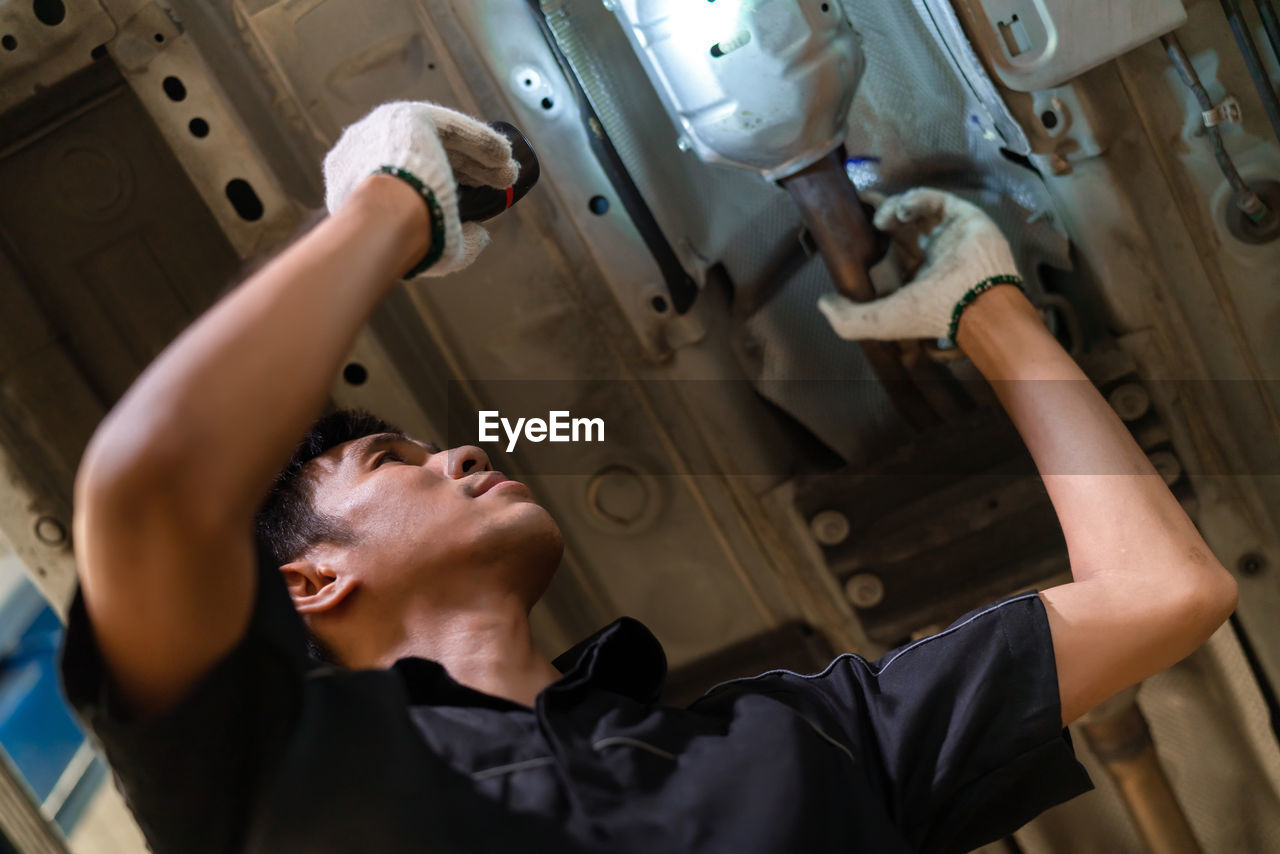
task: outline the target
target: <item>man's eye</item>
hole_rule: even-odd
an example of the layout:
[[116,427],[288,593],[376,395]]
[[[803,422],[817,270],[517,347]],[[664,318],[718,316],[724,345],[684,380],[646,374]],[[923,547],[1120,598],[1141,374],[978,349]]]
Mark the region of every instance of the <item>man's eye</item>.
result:
[[377,467],[388,461],[393,461],[403,463],[407,461],[398,454],[392,451],[384,451],[375,458],[374,467]]

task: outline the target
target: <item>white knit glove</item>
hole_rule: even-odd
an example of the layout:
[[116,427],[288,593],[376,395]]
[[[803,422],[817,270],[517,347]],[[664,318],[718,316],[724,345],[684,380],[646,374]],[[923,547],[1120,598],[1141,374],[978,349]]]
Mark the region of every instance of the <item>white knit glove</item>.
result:
[[874,226],[922,247],[924,261],[912,281],[886,297],[867,302],[854,302],[837,293],[821,296],[817,305],[839,336],[848,340],[866,339],[891,340],[929,338],[954,340],[961,312],[981,293],[996,284],[1021,284],[1009,244],[993,221],[978,207],[954,195],[931,188],[920,188],[886,199],[875,212]]
[[480,224],[459,222],[456,183],[504,188],[514,185],[519,169],[507,139],[486,125],[462,113],[427,102],[398,101],[382,104],[345,130],[323,161],[327,209],[333,214],[363,180],[377,172],[392,174],[413,186],[425,198],[431,216],[432,240],[430,252],[404,278],[443,275],[466,268],[489,242],[489,234]]

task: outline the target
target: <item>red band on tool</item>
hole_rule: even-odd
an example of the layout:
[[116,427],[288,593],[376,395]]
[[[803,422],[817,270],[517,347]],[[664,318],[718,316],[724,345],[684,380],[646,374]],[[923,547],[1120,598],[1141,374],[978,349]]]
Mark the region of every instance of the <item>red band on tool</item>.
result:
[[504,210],[512,206],[514,199],[513,200],[514,192],[514,186],[510,186],[506,188],[506,203]]

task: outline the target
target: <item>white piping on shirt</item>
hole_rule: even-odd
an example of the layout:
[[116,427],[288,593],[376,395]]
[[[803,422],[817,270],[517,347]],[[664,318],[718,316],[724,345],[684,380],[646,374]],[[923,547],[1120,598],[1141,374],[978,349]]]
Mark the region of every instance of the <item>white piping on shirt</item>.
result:
[[[554,757],[540,757],[478,771],[470,774],[472,781],[479,781],[506,774],[514,773],[555,763]],[[611,746],[622,745],[641,749],[671,761],[678,761],[676,755],[639,740],[623,736],[614,736],[601,739],[593,743],[593,748],[597,750]],[[819,733],[829,740],[825,734]]]
[[678,761],[676,755],[639,740],[623,736],[614,736],[601,739],[593,743],[593,748],[599,750],[605,747],[616,745],[624,745],[641,749],[671,761]]
[[[865,659],[854,653],[846,653],[836,657],[824,670],[816,674],[800,674],[784,669],[775,669],[753,676],[730,680],[713,687],[703,697],[722,686],[756,679],[775,674],[785,674],[804,679],[814,679],[823,677],[833,669],[841,659],[851,658],[860,662],[874,675],[881,674],[906,653],[927,643],[959,630],[976,620],[1002,607],[1038,596],[1038,592],[1031,592],[985,608],[964,621],[936,634],[921,639],[904,647],[883,663],[878,671],[873,670]],[[556,762],[552,756],[526,760],[471,773],[470,777],[476,782],[502,775],[544,766]],[[593,748],[597,750],[610,746],[623,745],[641,749],[671,761],[678,761],[677,756],[643,741],[623,736],[614,736],[601,739],[593,743]],[[818,735],[841,751],[852,761],[856,763],[856,759],[847,747],[801,716],[802,720]]]
[[845,653],[836,657],[821,672],[814,674],[801,674],[785,669],[775,669],[749,677],[743,677],[720,683],[703,694],[704,698],[717,688],[739,682],[750,681],[774,674],[785,674],[804,679],[816,679],[828,675],[842,659],[850,658],[860,662],[875,676],[883,674],[888,667],[906,653],[927,643],[959,630],[976,620],[1002,607],[1031,598],[1037,597],[1039,593],[1033,591],[990,606],[975,614],[962,622],[952,626],[941,632],[921,639],[903,647],[881,665],[878,671],[874,670],[866,660],[856,653]]
[[903,648],[882,665],[877,673],[882,673],[895,661],[907,652],[928,642],[945,636],[966,626],[979,618],[1004,606],[1038,596],[1038,592],[1030,592],[1006,601],[990,606],[962,622],[936,634],[921,639]]
[[493,777],[544,766],[555,762],[554,758],[549,756],[526,760],[471,773],[470,776],[473,781],[481,781]]
[[826,733],[807,719],[802,716],[799,717],[817,734],[825,740],[843,752],[848,757],[850,761],[856,763],[856,761],[851,751],[843,744]]

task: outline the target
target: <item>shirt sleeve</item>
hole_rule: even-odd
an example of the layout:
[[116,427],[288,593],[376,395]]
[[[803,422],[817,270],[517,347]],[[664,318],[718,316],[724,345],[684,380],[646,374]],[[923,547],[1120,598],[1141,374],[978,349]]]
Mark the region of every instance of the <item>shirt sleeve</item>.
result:
[[811,682],[836,706],[854,743],[869,748],[876,761],[871,763],[892,818],[917,851],[964,852],[1004,837],[1050,807],[1093,788],[1087,773],[1076,759],[1068,731],[1062,727],[1056,667],[1047,615],[1037,592],[1031,592],[970,613],[944,631],[897,650],[873,664],[853,655],[842,656]]
[[131,719],[118,701],[78,589],[69,614],[60,665],[63,687],[70,705],[99,743],[113,771],[116,783],[155,854],[240,851],[251,805],[276,768],[298,716],[303,676],[311,665],[306,650],[305,633],[278,572],[259,561],[257,595],[249,627],[240,641],[202,678],[176,707],[164,714],[139,721]]

